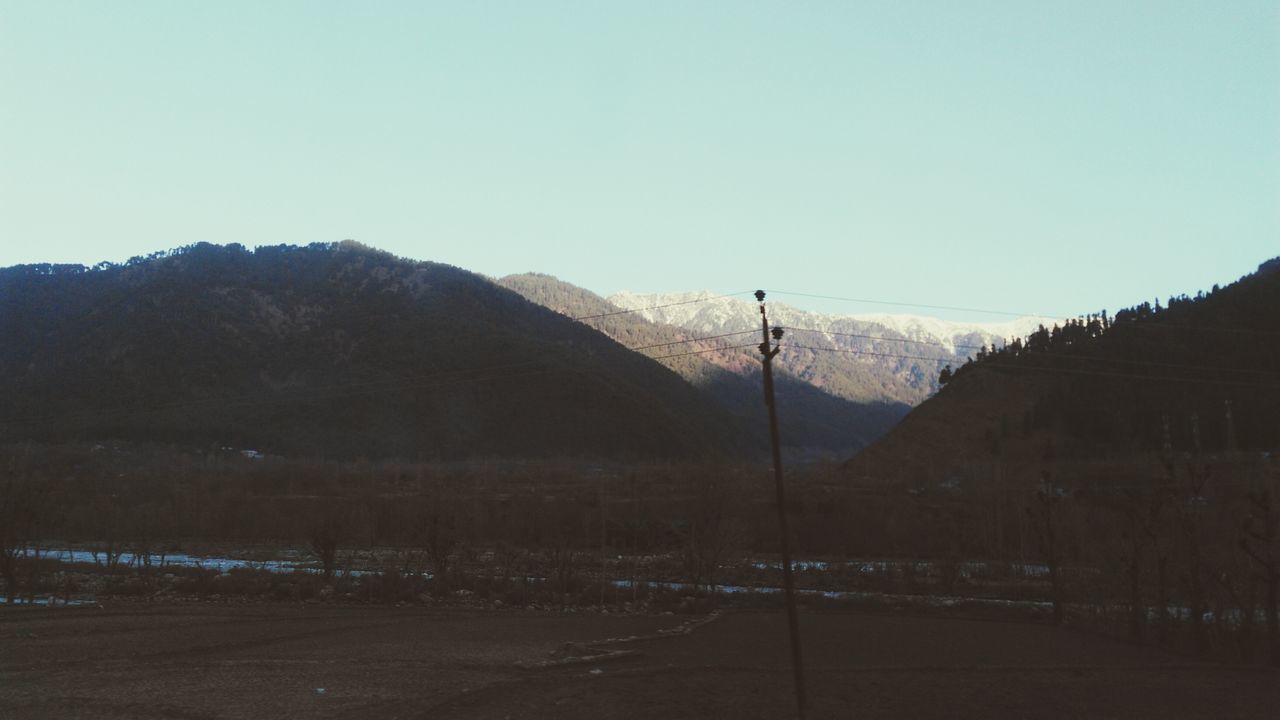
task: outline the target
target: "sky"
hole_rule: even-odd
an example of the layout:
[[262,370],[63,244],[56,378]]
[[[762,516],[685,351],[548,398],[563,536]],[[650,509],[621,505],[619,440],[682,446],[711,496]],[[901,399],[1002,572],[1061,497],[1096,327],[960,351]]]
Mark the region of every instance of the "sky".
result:
[[[1114,308],[1232,281],[1280,252],[1280,2],[1189,2],[751,2],[238,2],[84,2],[0,0],[0,266],[34,262],[98,263],[206,241],[252,246],[354,240],[407,257],[449,263],[491,276],[530,271],[549,273],[600,293],[756,289],[1061,316]],[[894,307],[792,296],[788,303],[827,313],[885,312]],[[959,319],[1002,319],[984,314],[938,312]]]

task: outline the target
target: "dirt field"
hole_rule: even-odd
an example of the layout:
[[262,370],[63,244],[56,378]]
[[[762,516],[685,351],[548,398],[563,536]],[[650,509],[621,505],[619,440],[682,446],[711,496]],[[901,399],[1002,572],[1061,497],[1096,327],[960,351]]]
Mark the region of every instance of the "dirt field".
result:
[[[476,612],[383,607],[191,604],[166,606],[122,605],[98,609],[0,609],[0,718],[592,718],[780,718],[794,715],[784,619],[780,613],[731,613],[684,636],[594,646],[600,651],[635,650],[631,656],[531,670],[516,664],[543,661],[567,642],[582,644],[568,656],[594,653],[591,641],[634,635],[651,635],[689,619],[681,617],[570,615],[516,611]],[[1280,671],[1225,667],[1049,626],[953,618],[875,614],[813,614],[802,617],[812,717],[911,718],[1271,718],[1280,713]]]

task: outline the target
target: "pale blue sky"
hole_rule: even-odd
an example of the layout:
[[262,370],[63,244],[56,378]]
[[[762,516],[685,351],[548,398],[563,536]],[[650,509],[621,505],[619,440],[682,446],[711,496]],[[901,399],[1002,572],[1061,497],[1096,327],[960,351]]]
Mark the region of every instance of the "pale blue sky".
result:
[[[72,2],[0,0],[0,265],[40,261],[95,263],[202,241],[251,245],[355,239],[405,256],[447,262],[490,275],[532,270],[551,273],[599,292],[766,288],[1044,313],[1077,313],[1229,282],[1280,251],[1280,2],[1256,2],[580,2]],[[848,313],[886,308],[796,300],[800,306]]]

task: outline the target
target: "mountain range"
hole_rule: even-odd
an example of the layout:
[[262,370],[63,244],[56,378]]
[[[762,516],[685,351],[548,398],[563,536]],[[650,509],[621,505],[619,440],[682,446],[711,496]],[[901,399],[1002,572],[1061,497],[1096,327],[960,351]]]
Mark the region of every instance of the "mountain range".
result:
[[[939,372],[945,365],[961,363],[979,348],[1029,331],[1040,324],[1040,318],[1023,318],[1006,323],[975,324],[904,315],[838,316],[807,312],[783,303],[769,302],[770,319],[787,330],[776,365],[782,440],[792,458],[844,457],[867,445],[894,426],[910,409],[936,390]],[[497,281],[532,300],[596,328],[629,347],[639,348],[701,389],[734,417],[753,444],[767,443],[760,395],[758,350],[760,322],[759,304],[741,298],[720,296],[708,291],[660,294],[619,293],[606,298],[543,273],[503,277]]]
[[[705,334],[645,319],[641,312],[629,312],[591,292],[547,275],[527,274],[504,277],[497,282],[536,302],[590,325],[623,344],[655,358],[683,378],[734,419],[734,432],[753,447],[767,448],[768,439],[761,385],[758,328],[737,334],[727,344],[720,339],[704,340]],[[779,368],[776,387],[784,448],[792,458],[840,457],[880,436],[909,410],[908,404],[878,399],[863,401],[838,396],[791,373],[785,366]]]
[[75,265],[23,265],[0,270],[0,442],[115,439],[250,449],[291,456],[450,459],[485,457],[689,458],[736,452],[742,443],[731,417],[676,374],[598,332],[465,270],[441,264],[411,261],[349,242],[257,248],[201,244],[92,268]]
[[[784,327],[788,336],[782,344],[781,365],[788,373],[834,395],[855,402],[890,402],[914,406],[937,390],[939,372],[945,364],[962,364],[980,348],[1029,334],[1042,324],[1053,325],[1053,320],[1037,317],[1022,317],[998,323],[957,322],[916,315],[833,315],[810,312],[771,300],[767,305],[772,324]],[[717,296],[706,291],[693,293],[644,294],[622,293],[609,296],[608,301],[619,308],[636,310],[637,315],[653,322],[675,326],[698,334],[713,335],[758,329],[760,314],[756,303],[736,297]]]
[[[0,271],[0,382],[0,442],[116,439],[241,448],[295,456],[446,459],[759,457],[767,450],[759,357],[759,305],[744,298],[707,293],[598,295],[545,274],[524,274],[492,279],[447,265],[406,260],[352,242],[258,248],[201,244],[92,268],[75,265],[23,265]],[[1038,317],[975,325],[907,315],[834,315],[806,312],[769,297],[770,320],[785,331],[776,368],[783,443],[792,458],[856,457],[844,466],[852,477],[878,483],[928,484],[989,462],[990,458],[1083,457],[1153,447],[1161,417],[1173,417],[1175,441],[1187,445],[1187,417],[1194,415],[1204,437],[1259,448],[1275,440],[1266,420],[1280,414],[1272,369],[1279,319],[1275,260],[1239,282],[1213,292],[1055,324]],[[1236,427],[1225,431],[1221,418],[1224,402],[1234,409]]]

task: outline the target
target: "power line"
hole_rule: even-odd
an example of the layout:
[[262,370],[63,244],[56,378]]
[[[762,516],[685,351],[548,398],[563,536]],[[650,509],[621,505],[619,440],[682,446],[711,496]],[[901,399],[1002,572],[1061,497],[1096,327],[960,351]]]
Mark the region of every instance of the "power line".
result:
[[979,345],[949,344],[936,341],[914,340],[903,338],[892,338],[865,334],[837,332],[810,328],[799,328],[786,325],[785,330],[789,332],[807,332],[835,336],[894,342],[898,342],[947,348],[959,348],[975,350],[982,349],[986,345]]
[[[1054,368],[1045,366],[1001,364],[997,361],[987,361],[975,365],[975,367],[993,367],[999,369],[1053,372],[1116,378],[1146,380],[1175,383],[1198,383],[1260,388],[1272,390],[1280,389],[1280,383],[1272,384],[1221,379],[1174,377],[1133,373],[1123,373],[1066,368]],[[946,361],[929,357],[836,348],[828,348],[798,345],[787,345],[786,347],[822,352],[831,352],[897,358],[923,360],[940,363]],[[1217,369],[1203,368],[1211,372]]]
[[[786,325],[785,330],[789,332],[807,332],[825,335],[893,342],[897,342],[938,347],[949,349],[964,349],[977,350],[987,347],[983,345],[951,344],[935,341],[915,340],[904,338],[894,338],[865,334],[839,332],[810,328],[800,328]],[[754,334],[755,330],[749,330],[710,336],[690,338],[681,340],[627,348],[633,350],[639,350],[676,345],[743,335]]]
[[682,344],[726,338],[750,334],[754,334],[754,330],[743,331],[703,337],[697,337],[663,343],[657,343],[649,345],[633,347],[626,347],[630,350],[637,351]]
[[[910,344],[944,348],[954,353],[958,350],[981,350],[987,345],[972,345],[960,343],[951,343],[903,338],[893,338],[877,335],[841,332],[811,328],[788,326],[787,330],[795,332],[807,332],[837,337],[843,337],[888,342],[898,342]],[[735,296],[743,293],[730,294],[665,304],[582,317],[573,319],[578,320],[602,317],[687,304]],[[743,331],[735,333],[728,333],[700,338],[694,338],[629,348],[633,350],[644,350],[656,347],[663,347],[748,334],[755,331]],[[782,292],[782,294],[803,295],[807,297],[860,301],[852,298],[840,298],[833,296]],[[951,306],[940,306],[918,305],[920,307],[925,307],[960,310],[965,309]],[[998,311],[984,311],[995,313],[1024,316],[1017,313]],[[869,302],[882,302],[886,304],[906,304],[904,303],[891,303],[887,301],[865,301]],[[864,322],[875,323],[871,319]],[[1169,324],[1164,327],[1174,327]],[[1145,327],[1149,324],[1141,323]],[[1160,365],[1173,367],[1173,365]]]
[[771,294],[787,295],[811,298],[870,304],[920,308],[927,309],[977,313],[1018,317],[1034,317],[1038,318],[1057,317],[1074,317],[1070,315],[1063,315],[1006,311],[955,306],[915,303],[859,298],[855,298],[789,291],[770,290]]
[[626,309],[570,318],[579,321],[608,317],[670,307],[706,302],[714,300],[728,298],[745,294],[752,291],[739,291],[731,293],[663,304],[637,308]]
[[[977,313],[1022,318],[1034,318],[1038,319],[1063,318],[1063,321],[1084,317],[1092,313],[1065,314],[1021,312],[947,305],[914,303],[864,298],[857,298],[789,291],[769,291],[775,294],[858,303]],[[1280,332],[1260,329],[1170,322],[1164,320],[1160,313],[1146,318],[1138,318],[1114,321],[1114,315],[1110,328],[1125,327],[1141,327],[1149,329],[1190,330],[1206,332],[1223,332],[1276,337],[1280,337]],[[1116,311],[1123,312],[1139,306],[1129,306]],[[1160,311],[1162,314],[1169,311],[1167,307]]]
[[[307,399],[329,399],[362,392],[376,393],[391,389],[424,387],[423,383],[435,383],[430,387],[445,387],[451,385],[543,374],[555,370],[542,370],[529,373],[509,373],[466,378],[461,376],[522,368],[537,365],[535,360],[480,368],[466,368],[444,371],[417,378],[392,377],[379,380],[306,387]],[[214,398],[166,403],[148,408],[90,411],[71,415],[68,419],[81,422],[114,415],[159,412],[191,407],[249,405],[265,401],[260,393],[247,393],[237,398]],[[1239,381],[1180,378],[1089,370],[1005,365],[1010,369],[1036,370],[1171,382],[1197,382],[1272,388],[1272,385]],[[790,331],[945,348],[954,353],[955,349],[979,349],[985,346],[976,346],[805,328],[789,327]],[[1147,361],[1060,355],[1060,359],[1124,364],[1210,372],[1249,373],[1258,374],[1266,371],[1229,368],[1218,368]],[[789,345],[793,349],[926,361],[940,364],[949,360],[942,358],[852,349]],[[573,318],[578,321],[711,301],[741,295],[748,291],[737,292]],[[634,351],[651,350],[746,335],[755,332],[747,330],[625,348]],[[1016,313],[947,306],[889,302],[804,293],[777,291],[782,294],[857,302],[868,302],[956,310],[966,310],[1012,315]],[[649,357],[659,360],[755,347],[752,343],[708,348]],[[1148,320],[1126,322],[1111,327],[1185,327]],[[0,426],[32,422],[47,422],[55,418],[27,417],[0,423]],[[111,307],[112,311],[135,298],[121,295]],[[274,397],[269,402],[285,402],[296,398]],[[345,320],[373,315],[349,316],[333,313]],[[1197,328],[1208,330],[1234,330],[1230,328]],[[441,382],[457,376],[457,382]],[[323,393],[338,393],[327,398]],[[382,314],[400,316],[401,312]]]
[[[801,328],[790,326],[784,328],[790,332],[804,332],[830,336],[851,338],[887,342],[897,342],[946,349],[954,353],[956,349],[975,350],[985,349],[987,345],[950,344],[945,342],[896,338],[865,334],[837,332],[812,328]],[[1091,361],[1176,369],[1198,370],[1212,372],[1259,373],[1266,372],[1261,370],[1233,368],[1224,368],[1117,358],[1099,358],[1083,356],[1059,355],[1060,359]],[[642,350],[658,347],[662,347],[750,334],[755,331],[743,331],[735,333],[728,333],[700,338],[692,338],[664,343],[627,348],[633,350]],[[879,353],[883,356],[943,362],[953,362],[948,358],[936,358],[895,354]],[[837,348],[830,349],[870,355],[877,355],[872,351],[866,351]],[[806,346],[788,345],[795,348],[816,349]],[[679,353],[676,357],[691,353]]]
[[687,356],[707,353],[721,351],[732,350],[746,348],[754,348],[759,345],[750,343],[747,344],[719,347],[699,350],[652,357],[649,359],[659,360]]
[[[70,423],[119,418],[186,408],[247,406],[303,400],[330,400],[358,394],[421,388],[440,388],[479,382],[524,378],[556,372],[563,368],[546,368],[529,372],[486,374],[470,377],[465,375],[518,369],[538,365],[536,360],[492,366],[441,371],[416,378],[397,377],[353,383],[340,383],[302,388],[307,397],[277,397],[265,398],[259,393],[246,393],[238,397],[180,401],[146,407],[76,413],[61,417],[25,417],[0,423],[5,425],[46,423],[57,420]],[[1170,377],[1157,375],[1024,365],[993,364],[997,369],[1038,371],[1167,382],[1188,382],[1274,389],[1275,385],[1263,383],[1201,378]],[[789,344],[785,348],[804,350],[923,361],[941,364],[947,359],[909,354]],[[751,343],[723,346],[649,357],[654,361],[718,352],[757,347]],[[1256,373],[1260,371],[1116,360],[1122,362],[1213,372],[1233,372]],[[626,349],[638,350],[748,334],[755,331],[745,331]],[[1072,356],[1058,356],[1063,359],[1107,362],[1107,359]],[[821,331],[799,328],[790,328],[794,330]]]
[[[1130,359],[1093,357],[1081,355],[1056,355],[1056,359],[1089,361],[1122,364],[1213,372],[1250,373],[1256,374],[1267,372],[1263,370],[1194,365]],[[848,333],[837,333],[814,329],[788,327],[787,330],[793,332],[808,332],[848,337],[908,343],[945,348],[951,347],[978,350],[985,349],[985,345],[973,346],[957,344],[953,345],[932,341],[898,339]],[[915,358],[950,362],[950,360],[939,358]],[[870,355],[870,351],[856,351]],[[844,350],[839,347],[832,350]],[[899,357],[915,357],[903,355]],[[793,345],[790,347],[803,347]]]
[[949,359],[932,357],[880,352],[840,348],[827,348],[814,346],[787,344],[784,348],[811,350],[811,351],[832,352],[892,358],[910,359],[941,363],[949,363]]

